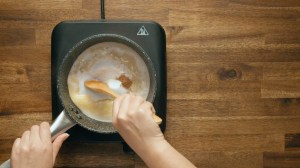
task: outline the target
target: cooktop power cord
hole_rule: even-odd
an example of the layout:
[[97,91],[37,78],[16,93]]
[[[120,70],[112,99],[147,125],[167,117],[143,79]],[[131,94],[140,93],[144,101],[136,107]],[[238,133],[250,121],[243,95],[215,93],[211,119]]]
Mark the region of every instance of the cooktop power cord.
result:
[[101,19],[105,19],[105,11],[104,4],[104,0],[101,0],[101,4],[100,2],[101,6]]

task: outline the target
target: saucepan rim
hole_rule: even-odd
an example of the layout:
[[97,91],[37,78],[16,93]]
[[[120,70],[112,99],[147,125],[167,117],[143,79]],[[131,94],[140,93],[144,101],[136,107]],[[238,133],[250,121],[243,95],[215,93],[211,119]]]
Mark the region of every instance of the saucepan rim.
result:
[[64,58],[61,65],[58,67],[57,87],[59,98],[68,116],[75,122],[82,127],[91,131],[101,133],[107,134],[112,133],[117,133],[113,126],[111,122],[105,122],[93,119],[84,114],[74,103],[69,96],[69,92],[67,82],[68,75],[71,69],[73,64],[81,53],[88,48],[96,44],[103,42],[116,42],[121,43],[131,48],[139,54],[145,63],[148,69],[150,77],[150,87],[148,96],[147,101],[153,102],[156,94],[157,88],[157,78],[155,69],[151,60],[147,53],[136,43],[130,39],[126,37],[120,35],[112,34],[97,34],[84,39],[71,48]]

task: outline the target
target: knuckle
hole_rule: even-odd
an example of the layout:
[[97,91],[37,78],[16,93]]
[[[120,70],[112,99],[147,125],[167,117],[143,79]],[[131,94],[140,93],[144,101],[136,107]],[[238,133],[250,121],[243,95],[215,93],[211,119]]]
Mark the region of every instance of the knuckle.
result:
[[29,134],[30,133],[27,129],[23,134],[24,135]]
[[49,123],[44,121],[44,122],[41,123],[41,126],[46,127],[50,126],[49,125]]
[[21,139],[22,138],[17,138],[16,140],[15,138],[14,144],[18,143]]
[[38,129],[39,126],[38,125],[34,125],[30,128],[33,130],[34,129]]
[[152,104],[151,103],[146,101],[146,103],[145,101],[142,105],[142,108],[145,110],[150,110],[152,108]]
[[134,100],[140,104],[141,104],[145,101],[144,98],[143,98],[139,96],[137,96]]
[[20,154],[20,149],[19,148],[15,148],[12,152],[12,156],[16,156]]
[[31,151],[30,150],[28,146],[22,146],[21,149],[22,153],[27,154]]
[[122,121],[120,122],[125,121],[127,120],[127,117],[124,115],[120,115],[118,118],[118,121]]
[[38,149],[38,145],[32,143],[32,145],[31,143],[29,147],[30,151],[36,152],[37,150],[38,152],[39,147]]
[[48,145],[44,145],[41,147],[41,151],[44,153],[48,153],[46,152],[50,151],[50,146]]
[[152,107],[152,103],[151,103],[147,101],[145,102],[146,106],[151,108]]
[[142,101],[146,100],[144,98],[140,96],[136,96],[136,99]]
[[29,147],[32,151],[35,147],[33,146],[36,146],[32,143],[30,143]]
[[127,116],[130,120],[131,119],[135,117],[136,111],[135,111],[131,110],[133,111],[128,111]]
[[118,123],[122,125],[127,123],[128,119],[126,115],[120,115],[117,120]]

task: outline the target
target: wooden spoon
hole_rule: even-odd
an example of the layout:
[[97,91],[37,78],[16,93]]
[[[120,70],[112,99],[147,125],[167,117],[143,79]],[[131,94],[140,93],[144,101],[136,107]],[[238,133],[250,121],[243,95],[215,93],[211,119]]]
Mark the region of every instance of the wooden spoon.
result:
[[[108,85],[99,81],[91,80],[87,80],[89,81],[85,81],[85,84],[84,82],[85,87],[93,91],[100,93],[109,95],[113,97],[113,98],[117,98],[119,95],[112,90]],[[161,124],[162,123],[162,119],[153,113],[153,119],[157,124]]]

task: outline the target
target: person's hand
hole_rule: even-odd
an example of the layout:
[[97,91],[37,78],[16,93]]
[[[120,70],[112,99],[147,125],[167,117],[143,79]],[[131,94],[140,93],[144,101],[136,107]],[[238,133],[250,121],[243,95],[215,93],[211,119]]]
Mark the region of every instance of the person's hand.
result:
[[11,156],[11,167],[14,168],[52,168],[54,165],[55,159],[62,144],[68,137],[69,135],[65,133],[59,136],[55,139],[52,144],[51,138],[50,127],[47,122],[42,122],[39,127],[36,125],[32,126],[30,131],[25,131],[21,138],[17,138],[14,143]]
[[130,147],[136,152],[142,154],[143,150],[147,150],[155,147],[161,142],[165,141],[164,137],[158,125],[153,121],[152,115],[155,111],[153,105],[149,102],[145,101],[145,99],[139,96],[130,95],[126,94],[121,96],[114,100],[113,113],[113,125],[121,135]]
[[114,101],[113,113],[113,119],[112,121],[114,126],[123,138],[132,149],[141,157],[148,167],[155,168],[183,168],[181,167],[190,168],[196,168],[193,164],[171,146],[165,139],[158,125],[153,121],[152,115],[155,111],[153,105],[142,98],[142,97],[125,94],[119,97]]

